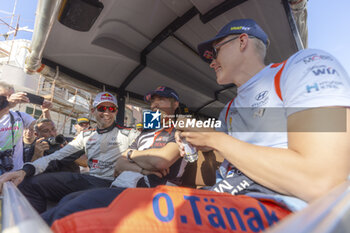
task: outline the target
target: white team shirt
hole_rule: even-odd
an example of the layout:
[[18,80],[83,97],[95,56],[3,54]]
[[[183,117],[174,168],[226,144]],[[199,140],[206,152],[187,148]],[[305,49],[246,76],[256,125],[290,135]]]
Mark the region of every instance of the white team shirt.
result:
[[[288,148],[287,131],[287,117],[296,112],[315,107],[338,106],[350,107],[350,78],[344,69],[336,59],[331,55],[321,50],[309,49],[300,51],[289,58],[286,63],[281,75],[280,82],[275,82],[275,76],[281,69],[284,64],[276,65],[270,64],[241,86],[239,87],[237,96],[232,103],[228,113],[227,111],[228,103],[221,113],[219,118],[222,122],[222,127],[220,130],[240,140],[257,145],[282,148]],[[278,88],[280,88],[280,98],[278,94]]]
[[[229,102],[222,111],[219,118],[222,123],[222,127],[218,130],[226,133],[240,140],[256,145],[281,148],[288,148],[287,127],[287,117],[297,112],[310,108],[336,106],[350,107],[350,80],[349,76],[337,60],[331,55],[321,50],[307,49],[298,52],[288,59],[282,72],[279,80],[275,78],[277,74],[282,68],[284,64],[270,64],[241,86],[238,89],[237,97],[233,101],[228,110]],[[299,199],[282,195],[269,195],[274,200],[281,201],[288,206],[292,210],[299,209],[307,205]],[[217,171],[217,182],[226,177],[229,166],[229,162],[225,160]]]
[[[29,127],[31,123],[36,120],[31,116],[22,112],[21,113],[22,119],[17,112],[10,111],[14,118],[13,133],[14,131],[14,138],[12,143],[12,128],[10,115],[9,113],[3,116],[0,120],[0,151],[4,151],[13,148],[13,143],[14,141],[15,146],[15,150],[13,156],[13,160],[14,168],[11,170],[17,170],[22,168],[23,164],[23,142],[22,144],[23,136],[23,129]],[[23,117],[23,122],[22,120]]]
[[122,154],[135,139],[137,136],[136,130],[119,129],[118,127],[115,127],[106,133],[99,133],[95,130],[87,130],[80,133],[75,139],[59,150],[49,155],[40,158],[32,162],[25,163],[30,164],[35,167],[35,175],[37,175],[44,172],[52,160],[62,160],[71,156],[77,152],[84,149],[87,157],[88,157],[89,175],[95,176],[103,179],[112,180],[114,179],[114,169],[118,157],[122,155]]

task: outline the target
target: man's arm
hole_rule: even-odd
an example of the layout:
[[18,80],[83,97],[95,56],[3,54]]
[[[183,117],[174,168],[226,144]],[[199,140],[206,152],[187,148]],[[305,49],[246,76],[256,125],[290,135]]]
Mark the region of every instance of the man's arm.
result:
[[[75,153],[79,151],[84,149],[84,139],[83,134],[79,134],[76,139],[71,142],[59,150],[47,156],[44,156],[38,159],[31,163],[27,163],[24,165],[24,169],[26,165],[36,168],[35,169],[35,175],[39,174],[45,171],[49,164],[51,160],[61,160],[66,159],[71,156]],[[28,172],[28,170],[25,171]]]
[[51,119],[50,109],[48,108],[42,107],[42,114],[45,119]]
[[[288,117],[288,149],[258,146],[244,142],[223,133],[182,133],[191,144],[195,145],[208,145],[218,152],[225,158],[239,169],[246,175],[258,183],[278,192],[298,197],[304,200],[309,201],[326,193],[333,187],[345,181],[350,171],[350,110],[346,109],[346,122],[341,120],[341,116],[327,115],[319,114],[319,109],[311,109],[295,113]],[[333,124],[340,123],[347,127],[345,132],[323,132],[317,131],[324,123]],[[307,128],[311,126],[314,127],[312,131]]]
[[26,93],[24,92],[17,92],[10,95],[10,97],[8,99],[9,104],[9,108],[12,108],[16,106],[17,104],[22,103],[29,103],[29,99],[26,97]]
[[148,175],[152,174],[156,175],[161,178],[162,177],[168,174],[168,172],[167,170],[157,171],[150,171],[145,169],[141,167],[135,163],[131,163],[123,156],[122,156],[118,158],[115,170],[114,176],[116,177],[120,175],[123,171],[132,171],[137,172],[143,175]]
[[121,173],[124,171],[132,171],[140,173],[142,172],[142,168],[138,165],[135,163],[131,163],[125,158],[127,157],[122,156],[120,157],[119,157],[116,164],[114,176],[116,177]]
[[[133,151],[130,157],[133,160],[141,167],[147,170],[156,171],[167,169],[180,157],[180,155],[177,144],[173,142],[168,142],[164,147],[160,148],[149,149],[140,151],[136,150]],[[124,155],[126,158],[127,153],[130,149],[127,150],[127,151],[123,153],[123,157]]]

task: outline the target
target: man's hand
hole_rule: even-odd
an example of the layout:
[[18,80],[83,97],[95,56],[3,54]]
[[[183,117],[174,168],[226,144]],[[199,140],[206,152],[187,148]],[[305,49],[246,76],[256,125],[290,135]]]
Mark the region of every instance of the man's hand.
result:
[[213,148],[209,146],[208,141],[210,136],[216,132],[182,132],[177,130],[175,133],[175,140],[179,148],[180,154],[180,156],[184,157],[185,155],[185,150],[183,145],[182,138],[185,138],[187,142],[191,144],[192,146],[196,147],[197,150],[201,150],[203,152],[208,152],[213,150]]
[[13,94],[8,97],[9,107],[12,108],[16,106],[17,104],[22,103],[29,103],[29,99],[26,97],[26,93],[24,92],[18,92]]
[[44,100],[42,105],[41,106],[44,112],[45,111],[46,111],[52,108],[53,105],[52,102],[48,101],[49,100]]
[[185,156],[185,152],[183,144],[181,138],[180,133],[181,135],[181,131],[177,130],[175,133],[175,140],[178,146],[180,152],[180,156],[183,157]]
[[34,154],[32,160],[33,161],[34,161],[39,158],[43,156],[44,155],[44,151],[49,150],[50,148],[49,144],[48,143],[48,142],[42,140],[46,139],[43,137],[39,139],[35,142]]
[[161,178],[169,174],[170,170],[169,168],[158,171],[152,171],[141,168],[140,166],[135,163],[131,163],[123,156],[122,156],[117,159],[117,160],[114,172],[114,177],[116,177],[120,175],[123,171],[131,171],[138,172],[144,175],[148,175],[153,174]]
[[181,132],[179,136],[186,139],[186,141],[199,150],[205,151],[205,152],[209,151],[213,149],[212,145],[215,144],[215,140],[216,140],[215,136],[220,134],[224,134],[225,133],[217,132]]
[[26,173],[22,170],[18,170],[20,171],[9,172],[4,174],[0,176],[0,192],[2,192],[2,188],[4,183],[8,181],[12,181],[16,186],[22,182],[25,177]]

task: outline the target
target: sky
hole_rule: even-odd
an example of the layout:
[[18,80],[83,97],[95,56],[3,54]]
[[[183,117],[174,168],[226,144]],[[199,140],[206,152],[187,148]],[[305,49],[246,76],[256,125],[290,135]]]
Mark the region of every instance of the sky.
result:
[[[13,19],[12,27],[15,27],[19,16],[19,28],[23,27],[28,26],[29,29],[34,29],[35,13],[37,6],[37,0],[17,0],[15,11],[15,16]],[[1,35],[9,31],[9,27],[4,24],[1,20],[5,21],[6,23],[10,24],[11,18],[15,3],[15,0],[0,0],[0,35]],[[24,31],[19,31],[15,39],[32,39],[32,33]],[[0,41],[4,40],[4,36],[0,36]],[[12,39],[13,34],[8,38]],[[4,13],[8,12],[12,14]]]
[[350,28],[349,24],[350,20],[350,0],[309,0],[307,5],[308,11],[308,19],[309,41],[309,48],[316,48],[324,50],[334,55],[347,71],[350,76]]
[[[316,48],[324,50],[334,55],[350,74],[350,27],[348,24],[350,21],[350,15],[349,11],[350,7],[350,0],[309,0],[307,5],[308,13],[309,48]],[[20,19],[19,23],[20,27],[28,26],[29,30],[34,28],[35,11],[37,6],[37,0],[17,0],[17,2],[14,22],[17,22],[17,16],[20,15]],[[14,6],[15,0],[0,0],[0,19],[4,20],[9,23],[10,21],[9,15],[2,12],[12,12]],[[15,38],[19,38],[31,39],[33,33],[22,31]],[[0,20],[0,35],[8,31],[8,27],[6,26]],[[0,36],[0,41],[4,40],[2,36]]]

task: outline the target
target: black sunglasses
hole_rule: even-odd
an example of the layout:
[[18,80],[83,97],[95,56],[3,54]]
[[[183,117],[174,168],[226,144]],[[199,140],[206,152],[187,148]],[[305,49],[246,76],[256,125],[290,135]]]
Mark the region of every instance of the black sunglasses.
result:
[[[217,59],[218,54],[220,47],[221,47],[227,43],[232,41],[240,37],[241,36],[238,36],[234,37],[226,41],[221,42],[213,46],[213,59]],[[248,38],[254,38],[256,37],[252,36],[248,35]]]
[[213,59],[217,59],[218,54],[219,50],[219,48],[227,43],[232,41],[238,38],[239,38],[239,36],[235,36],[237,37],[234,37],[226,41],[221,42],[213,46]]
[[96,107],[97,111],[102,112],[106,112],[108,108],[109,113],[110,112],[113,113],[117,111],[117,107],[113,106],[100,106]]

